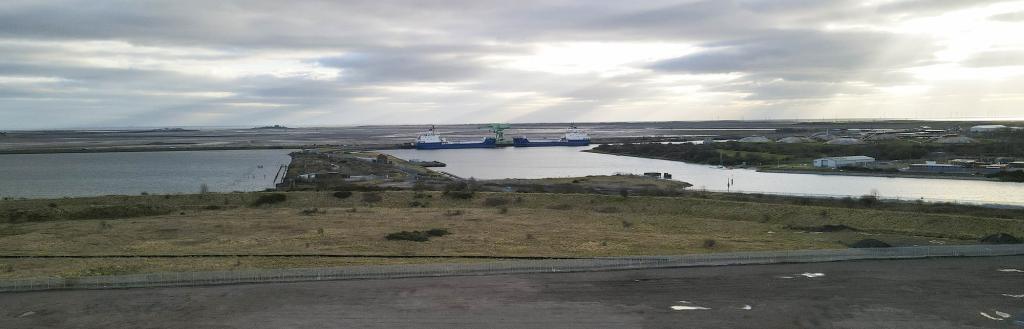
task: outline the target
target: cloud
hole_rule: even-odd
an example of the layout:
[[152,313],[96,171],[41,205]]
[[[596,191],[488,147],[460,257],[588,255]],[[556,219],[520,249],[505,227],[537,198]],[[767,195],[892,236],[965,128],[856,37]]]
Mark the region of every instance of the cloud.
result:
[[1009,22],[1020,22],[1024,21],[1024,11],[1020,11],[1018,12],[1003,13],[991,16],[990,19],[998,21]]
[[1024,50],[997,50],[995,51],[989,51],[976,54],[970,58],[963,62],[963,64],[973,67],[987,67],[1010,66],[1024,66]]
[[[961,0],[864,2],[857,0],[657,0],[638,2],[607,0],[502,0],[402,1],[252,0],[244,1],[12,0],[0,2],[0,129],[12,129],[126,125],[319,125],[369,123],[434,123],[476,121],[613,121],[741,118],[748,113],[817,118],[824,104],[854,104],[847,97],[854,95],[864,102],[892,104],[930,100],[928,92],[954,78],[981,85],[1024,84],[1024,72],[1015,71],[1024,43],[1012,31],[1020,9],[1010,2]],[[994,107],[1005,108],[1018,97],[1010,89],[993,98],[982,88],[965,89]],[[848,113],[865,118],[885,114],[907,117],[900,109],[866,106]],[[976,26],[948,20],[966,11],[990,25]],[[893,90],[924,90],[912,98]],[[918,31],[941,31],[925,34],[906,30],[907,21]],[[957,25],[957,35],[939,33]]]

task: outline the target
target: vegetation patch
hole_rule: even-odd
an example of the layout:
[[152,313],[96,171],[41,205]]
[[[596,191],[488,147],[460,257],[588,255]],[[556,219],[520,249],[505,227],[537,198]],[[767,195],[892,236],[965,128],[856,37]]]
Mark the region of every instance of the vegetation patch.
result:
[[287,195],[280,193],[272,193],[270,194],[261,194],[256,200],[251,203],[251,206],[258,207],[264,205],[268,205],[280,203],[287,201]]
[[849,245],[850,248],[888,248],[893,246],[885,242],[875,239],[863,239]]
[[503,197],[497,196],[492,196],[484,199],[483,204],[486,206],[490,207],[494,207],[503,206],[509,204],[509,200]]
[[352,196],[353,193],[350,191],[337,191],[333,193],[333,195],[334,197],[340,199],[346,199]]
[[981,239],[980,242],[986,244],[1021,244],[1022,240],[1019,238],[1009,234],[1003,233],[999,233],[995,234],[989,235]]
[[382,201],[383,201],[383,197],[380,193],[374,192],[366,192],[362,194],[362,201],[368,203],[378,203]]
[[389,234],[385,236],[385,239],[390,240],[396,240],[420,242],[426,242],[432,237],[440,237],[451,234],[447,229],[435,228],[424,231],[403,231]]

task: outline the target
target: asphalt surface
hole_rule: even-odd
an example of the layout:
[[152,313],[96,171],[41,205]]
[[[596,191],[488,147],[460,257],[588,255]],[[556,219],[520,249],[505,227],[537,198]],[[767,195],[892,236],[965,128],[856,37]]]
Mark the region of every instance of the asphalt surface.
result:
[[456,277],[238,285],[208,287],[36,292],[0,294],[0,328],[60,327],[65,328],[555,328],[974,328],[1023,328],[1012,323],[1024,313],[1024,256],[1010,257],[957,258],[764,265],[579,273]]

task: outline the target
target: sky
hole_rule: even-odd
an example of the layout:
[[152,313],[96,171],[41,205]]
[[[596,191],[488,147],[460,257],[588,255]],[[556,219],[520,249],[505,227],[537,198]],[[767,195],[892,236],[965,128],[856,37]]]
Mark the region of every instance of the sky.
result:
[[623,1],[619,0],[281,1],[276,0],[76,1],[5,0],[0,3],[0,129],[54,129],[100,127],[247,126],[274,124],[305,126],[511,122],[554,122],[801,119],[806,120],[1024,118],[1024,1],[948,0],[731,0]]

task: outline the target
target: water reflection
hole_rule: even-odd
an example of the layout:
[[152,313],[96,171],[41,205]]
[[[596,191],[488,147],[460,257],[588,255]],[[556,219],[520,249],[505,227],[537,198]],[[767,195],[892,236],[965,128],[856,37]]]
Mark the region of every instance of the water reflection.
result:
[[1024,205],[1024,184],[965,180],[897,178],[800,174],[766,173],[743,169],[724,169],[706,165],[691,164],[673,161],[598,154],[580,151],[593,147],[513,148],[446,150],[389,150],[384,152],[405,159],[437,160],[446,163],[447,167],[438,169],[463,177],[474,177],[480,179],[561,177],[624,173],[661,172],[671,173],[675,179],[688,182],[698,189],[725,190],[730,179],[734,182],[732,191],[843,196],[859,196],[876,192],[883,197],[909,199],[1011,204]]

